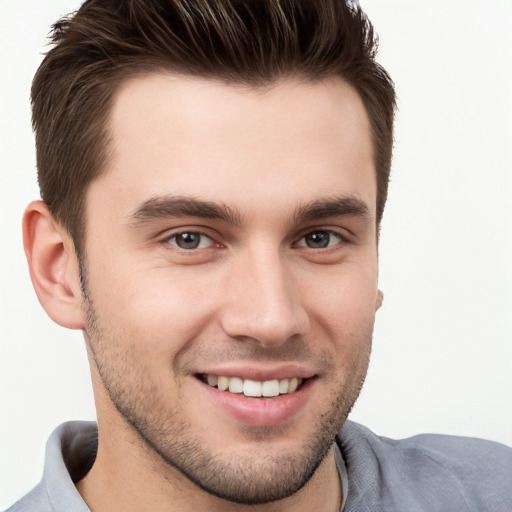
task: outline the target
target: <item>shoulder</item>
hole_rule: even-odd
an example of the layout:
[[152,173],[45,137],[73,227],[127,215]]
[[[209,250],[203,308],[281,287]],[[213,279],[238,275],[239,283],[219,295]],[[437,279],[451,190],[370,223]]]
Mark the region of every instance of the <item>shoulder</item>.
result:
[[4,512],[53,512],[53,508],[45,490],[40,484]]
[[414,510],[440,511],[445,510],[510,512],[512,508],[512,449],[495,442],[472,438],[431,434],[424,434],[401,440],[394,440],[376,435],[366,428],[348,421],[340,432],[340,441],[350,475],[351,471],[358,480],[365,479],[368,493],[383,503],[409,507]]
[[88,512],[89,510],[76,489],[74,483],[82,478],[87,472],[94,461],[97,445],[97,428],[95,423],[89,422],[68,422],[57,428],[50,437],[46,446],[44,470],[41,482],[30,492],[9,508],[6,512],[68,512],[72,510],[76,512]]

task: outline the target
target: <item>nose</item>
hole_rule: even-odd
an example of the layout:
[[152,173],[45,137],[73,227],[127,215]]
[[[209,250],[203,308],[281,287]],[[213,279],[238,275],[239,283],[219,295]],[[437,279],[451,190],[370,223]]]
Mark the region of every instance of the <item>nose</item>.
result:
[[286,258],[275,252],[262,250],[250,252],[246,257],[239,259],[229,277],[221,319],[223,330],[228,336],[241,340],[253,340],[265,347],[275,347],[285,343],[293,337],[303,335],[308,331],[309,319],[298,286],[286,264]]

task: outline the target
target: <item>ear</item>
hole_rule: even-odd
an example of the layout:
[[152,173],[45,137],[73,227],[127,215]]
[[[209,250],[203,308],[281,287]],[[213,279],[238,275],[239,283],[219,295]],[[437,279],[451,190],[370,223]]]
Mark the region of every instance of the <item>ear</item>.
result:
[[377,292],[376,306],[375,310],[377,311],[382,306],[384,297],[383,292],[379,289]]
[[23,241],[31,278],[36,293],[41,304],[49,316],[57,323],[65,327],[73,329],[83,329],[82,297],[78,263],[71,238],[65,229],[56,222],[43,201],[34,201],[27,206],[23,218]]

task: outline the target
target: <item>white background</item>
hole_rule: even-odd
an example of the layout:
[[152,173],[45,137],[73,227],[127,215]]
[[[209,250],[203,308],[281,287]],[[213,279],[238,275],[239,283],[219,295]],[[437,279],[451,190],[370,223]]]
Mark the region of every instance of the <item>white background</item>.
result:
[[[388,205],[383,224],[381,248],[381,285],[386,297],[377,317],[373,356],[365,389],[351,417],[388,437],[403,437],[426,431],[485,437],[512,445],[512,242],[512,4],[511,0],[461,1],[362,0],[382,40],[380,58],[395,80],[399,99],[395,158]],[[40,307],[30,284],[22,249],[20,221],[25,204],[38,197],[29,109],[29,84],[38,65],[50,23],[79,6],[72,0],[0,0],[0,224],[1,230],[0,309],[0,509],[5,508],[36,484],[41,475],[45,440],[56,425],[70,419],[94,419],[94,410],[82,334],[53,325]]]

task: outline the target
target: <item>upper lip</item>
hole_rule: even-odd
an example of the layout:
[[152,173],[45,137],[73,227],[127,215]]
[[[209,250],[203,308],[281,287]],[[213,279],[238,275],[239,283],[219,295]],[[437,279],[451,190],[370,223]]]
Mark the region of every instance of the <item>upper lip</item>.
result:
[[274,365],[271,367],[266,367],[250,365],[242,365],[239,364],[231,366],[229,365],[221,367],[204,368],[194,373],[198,374],[211,375],[229,377],[238,377],[243,379],[247,379],[264,382],[264,381],[297,378],[307,379],[315,376],[316,372],[312,369],[302,365],[292,364]]

